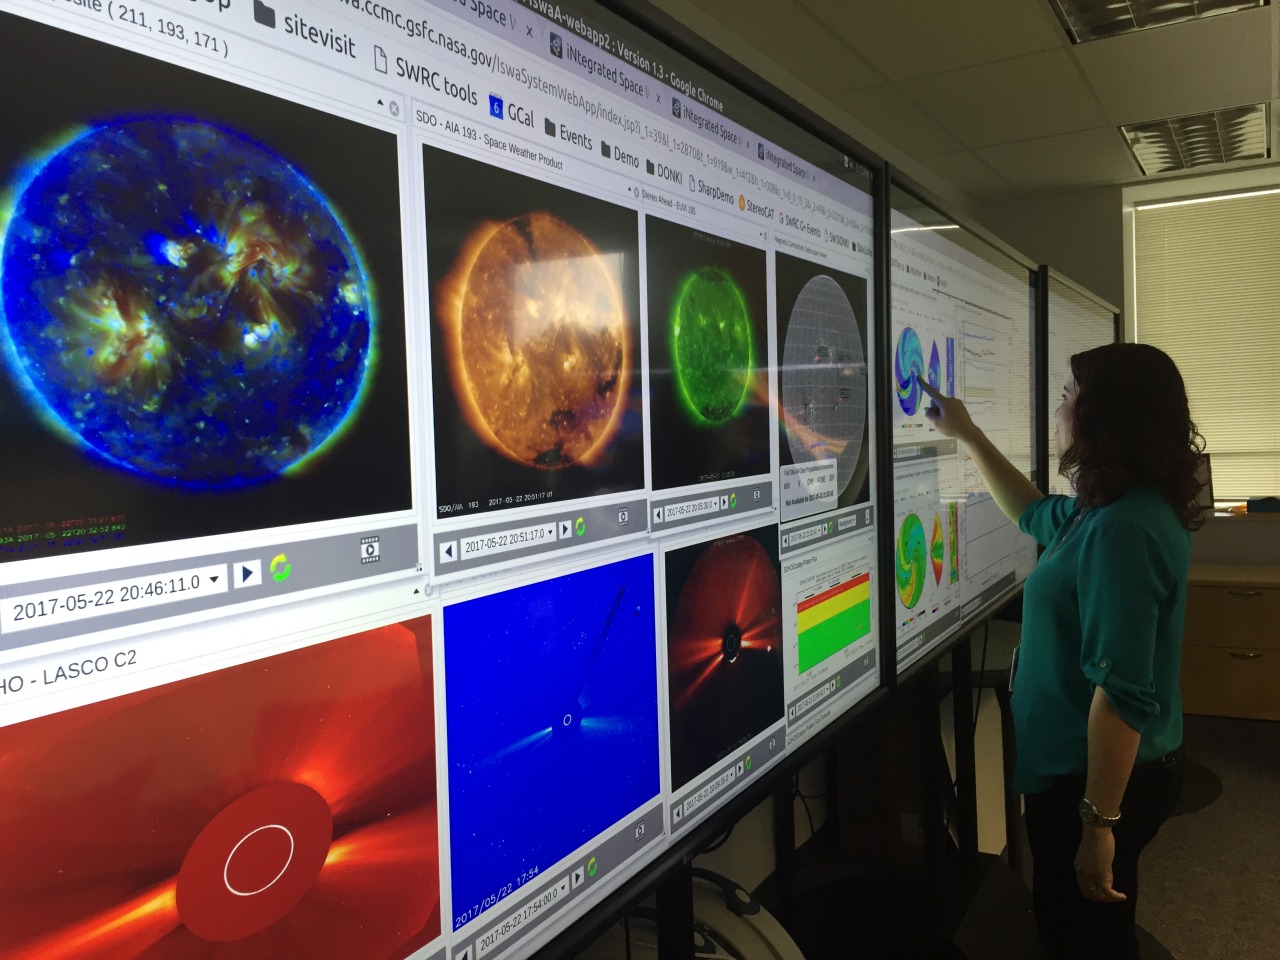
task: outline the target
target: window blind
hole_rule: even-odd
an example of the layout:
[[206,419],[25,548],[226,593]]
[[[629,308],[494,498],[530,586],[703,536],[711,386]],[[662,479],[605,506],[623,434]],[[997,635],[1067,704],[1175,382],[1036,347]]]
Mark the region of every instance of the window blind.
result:
[[1280,494],[1280,193],[1261,192],[1219,199],[1136,208],[1134,218],[1134,280],[1136,339],[1161,348],[1177,362],[1187,387],[1192,413],[1212,455],[1214,495],[1220,500]]

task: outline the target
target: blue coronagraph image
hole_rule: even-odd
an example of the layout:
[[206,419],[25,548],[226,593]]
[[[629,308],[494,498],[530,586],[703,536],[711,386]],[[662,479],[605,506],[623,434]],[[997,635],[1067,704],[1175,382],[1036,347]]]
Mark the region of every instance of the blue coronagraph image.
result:
[[468,920],[658,796],[660,790],[653,556],[645,555],[445,607],[444,620],[452,887],[454,918]]

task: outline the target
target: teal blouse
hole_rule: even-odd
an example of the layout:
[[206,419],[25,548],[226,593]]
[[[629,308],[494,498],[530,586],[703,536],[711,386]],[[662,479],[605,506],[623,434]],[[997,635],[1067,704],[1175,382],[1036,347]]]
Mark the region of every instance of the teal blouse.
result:
[[1178,749],[1182,741],[1182,714],[1179,679],[1190,543],[1189,534],[1161,495],[1146,488],[1133,490],[1107,507],[1081,511],[1073,498],[1051,495],[1031,503],[1020,518],[1019,527],[1047,549],[1024,587],[1022,642],[1013,683],[1012,706],[1018,754],[1013,786],[1022,794],[1047,789],[1054,777],[1087,773],[1087,720],[1095,688],[1101,686],[1125,723],[1142,734],[1136,763],[1150,761]]

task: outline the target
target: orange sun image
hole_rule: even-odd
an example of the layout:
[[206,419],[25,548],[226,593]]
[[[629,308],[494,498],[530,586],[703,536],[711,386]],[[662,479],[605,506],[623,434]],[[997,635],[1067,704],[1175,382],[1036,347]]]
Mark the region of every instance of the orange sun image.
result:
[[444,329],[452,384],[466,423],[487,445],[518,464],[549,470],[598,462],[619,430],[630,385],[632,350],[619,279],[621,257],[605,255],[576,228],[547,212],[533,212],[505,222],[483,224],[469,234],[452,269],[439,288],[438,319]]

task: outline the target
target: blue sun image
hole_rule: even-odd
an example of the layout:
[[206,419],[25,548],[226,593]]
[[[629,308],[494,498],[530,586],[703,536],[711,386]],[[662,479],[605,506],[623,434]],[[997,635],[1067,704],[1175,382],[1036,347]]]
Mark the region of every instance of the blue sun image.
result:
[[0,213],[0,346],[9,375],[41,420],[60,436],[127,470],[163,482],[204,489],[235,488],[301,470],[339,438],[358,412],[377,357],[373,290],[354,242],[331,204],[303,174],[273,151],[236,132],[195,119],[153,115],[107,122],[79,131],[26,169],[11,189],[12,206]]

